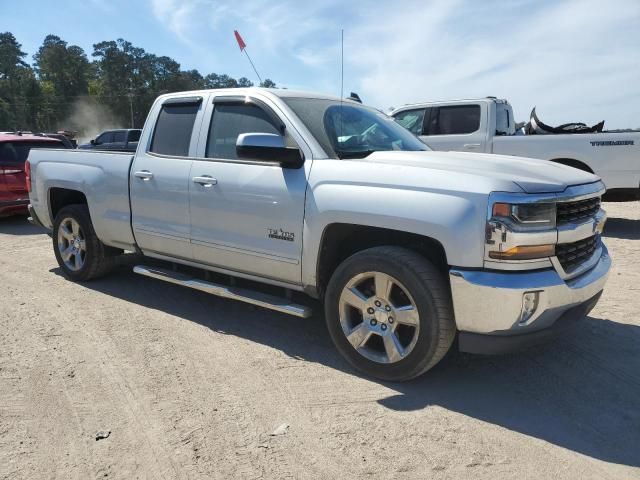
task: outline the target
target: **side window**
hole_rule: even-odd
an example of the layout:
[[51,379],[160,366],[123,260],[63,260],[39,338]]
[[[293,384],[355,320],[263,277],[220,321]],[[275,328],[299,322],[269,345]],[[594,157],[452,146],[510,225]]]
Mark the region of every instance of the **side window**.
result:
[[128,141],[130,142],[134,142],[139,141],[141,135],[141,131],[139,130],[131,130],[130,132],[129,130]]
[[422,135],[422,130],[423,122],[425,114],[425,109],[419,109],[417,110],[409,110],[398,113],[395,117],[395,121],[405,128],[411,132],[416,135]]
[[98,136],[96,140],[96,144],[100,144],[111,143],[113,142],[113,132],[105,132]]
[[200,104],[196,103],[180,104],[167,103],[163,105],[155,126],[153,137],[149,151],[160,154],[174,156],[188,156],[192,133],[195,120]]
[[206,152],[206,158],[237,159],[236,142],[239,135],[243,133],[259,133],[282,134],[262,108],[252,104],[231,104],[221,103],[215,105],[208,136]]
[[124,131],[116,131],[114,132],[113,133],[113,138],[112,142],[117,143],[124,143],[126,138],[126,132]]
[[433,108],[431,113],[427,131],[429,135],[445,135],[466,134],[476,132],[480,125],[480,120],[481,110],[479,105],[452,105]]

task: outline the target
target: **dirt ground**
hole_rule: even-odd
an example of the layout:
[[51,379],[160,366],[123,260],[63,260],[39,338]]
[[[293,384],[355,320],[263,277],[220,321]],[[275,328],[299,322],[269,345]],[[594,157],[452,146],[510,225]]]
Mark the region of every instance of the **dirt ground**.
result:
[[[18,217],[0,221],[0,479],[58,478],[63,479],[114,478],[123,479],[228,478],[409,479],[417,478],[640,479],[640,202],[605,205],[610,217],[605,234],[615,265],[601,302],[578,330],[551,344],[516,355],[497,357],[453,355],[419,380],[405,384],[380,383],[358,375],[334,351],[320,313],[307,321],[228,301],[136,275],[125,267],[105,279],[81,285],[64,280],[54,260],[50,238]],[[109,437],[95,440],[101,430]]]

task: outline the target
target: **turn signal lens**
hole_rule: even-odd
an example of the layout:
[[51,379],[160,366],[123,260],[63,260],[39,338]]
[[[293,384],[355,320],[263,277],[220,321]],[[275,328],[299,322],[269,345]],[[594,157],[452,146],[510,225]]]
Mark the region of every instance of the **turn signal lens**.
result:
[[527,260],[551,257],[555,255],[555,245],[551,244],[546,245],[524,246],[517,246],[503,252],[493,251],[489,252],[489,257],[493,259],[502,260]]
[[506,203],[496,203],[493,205],[493,209],[492,213],[493,217],[507,217],[511,216],[511,205]]

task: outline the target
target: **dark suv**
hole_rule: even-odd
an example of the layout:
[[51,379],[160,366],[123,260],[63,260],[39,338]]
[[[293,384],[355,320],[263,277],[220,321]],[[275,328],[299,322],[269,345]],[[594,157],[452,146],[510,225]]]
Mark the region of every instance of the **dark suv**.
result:
[[114,130],[108,130],[102,133],[89,143],[80,145],[77,147],[80,149],[89,149],[124,152],[135,152],[137,148],[139,137],[140,139],[141,129],[118,129]]

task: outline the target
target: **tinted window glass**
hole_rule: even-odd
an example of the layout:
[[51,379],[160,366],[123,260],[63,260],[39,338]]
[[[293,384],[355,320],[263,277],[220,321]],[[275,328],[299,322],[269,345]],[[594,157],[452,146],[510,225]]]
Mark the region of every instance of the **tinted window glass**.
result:
[[511,117],[510,112],[508,105],[502,104],[498,103],[500,104],[496,104],[496,135],[511,135],[515,133],[515,126]]
[[105,132],[97,137],[96,142],[96,144],[112,143],[113,141],[113,132]]
[[126,140],[126,132],[124,131],[115,131],[117,132],[113,132],[113,140],[112,140],[114,143],[119,142],[124,143]]
[[141,131],[139,130],[132,130],[134,131],[129,131],[129,140],[127,141],[132,142],[139,141],[139,139],[141,135]]
[[60,142],[10,142],[0,143],[0,163],[5,164],[23,164],[28,157],[29,149],[36,148],[63,148],[63,144]]
[[435,108],[431,116],[430,124],[428,130],[428,134],[433,135],[465,134],[474,132],[478,130],[480,123],[480,105],[455,105]]
[[411,110],[405,111],[398,113],[395,117],[396,122],[416,135],[420,135],[422,132],[423,121],[425,113],[425,109],[421,109],[417,110]]
[[156,124],[152,141],[150,151],[161,154],[175,156],[188,156],[191,137],[196,116],[199,108],[199,104],[168,104],[163,105]]
[[237,159],[236,146],[237,137],[243,133],[259,133],[282,134],[272,122],[266,113],[260,107],[250,104],[217,104],[214,109],[213,117],[211,122],[207,145],[206,157],[211,158]]

